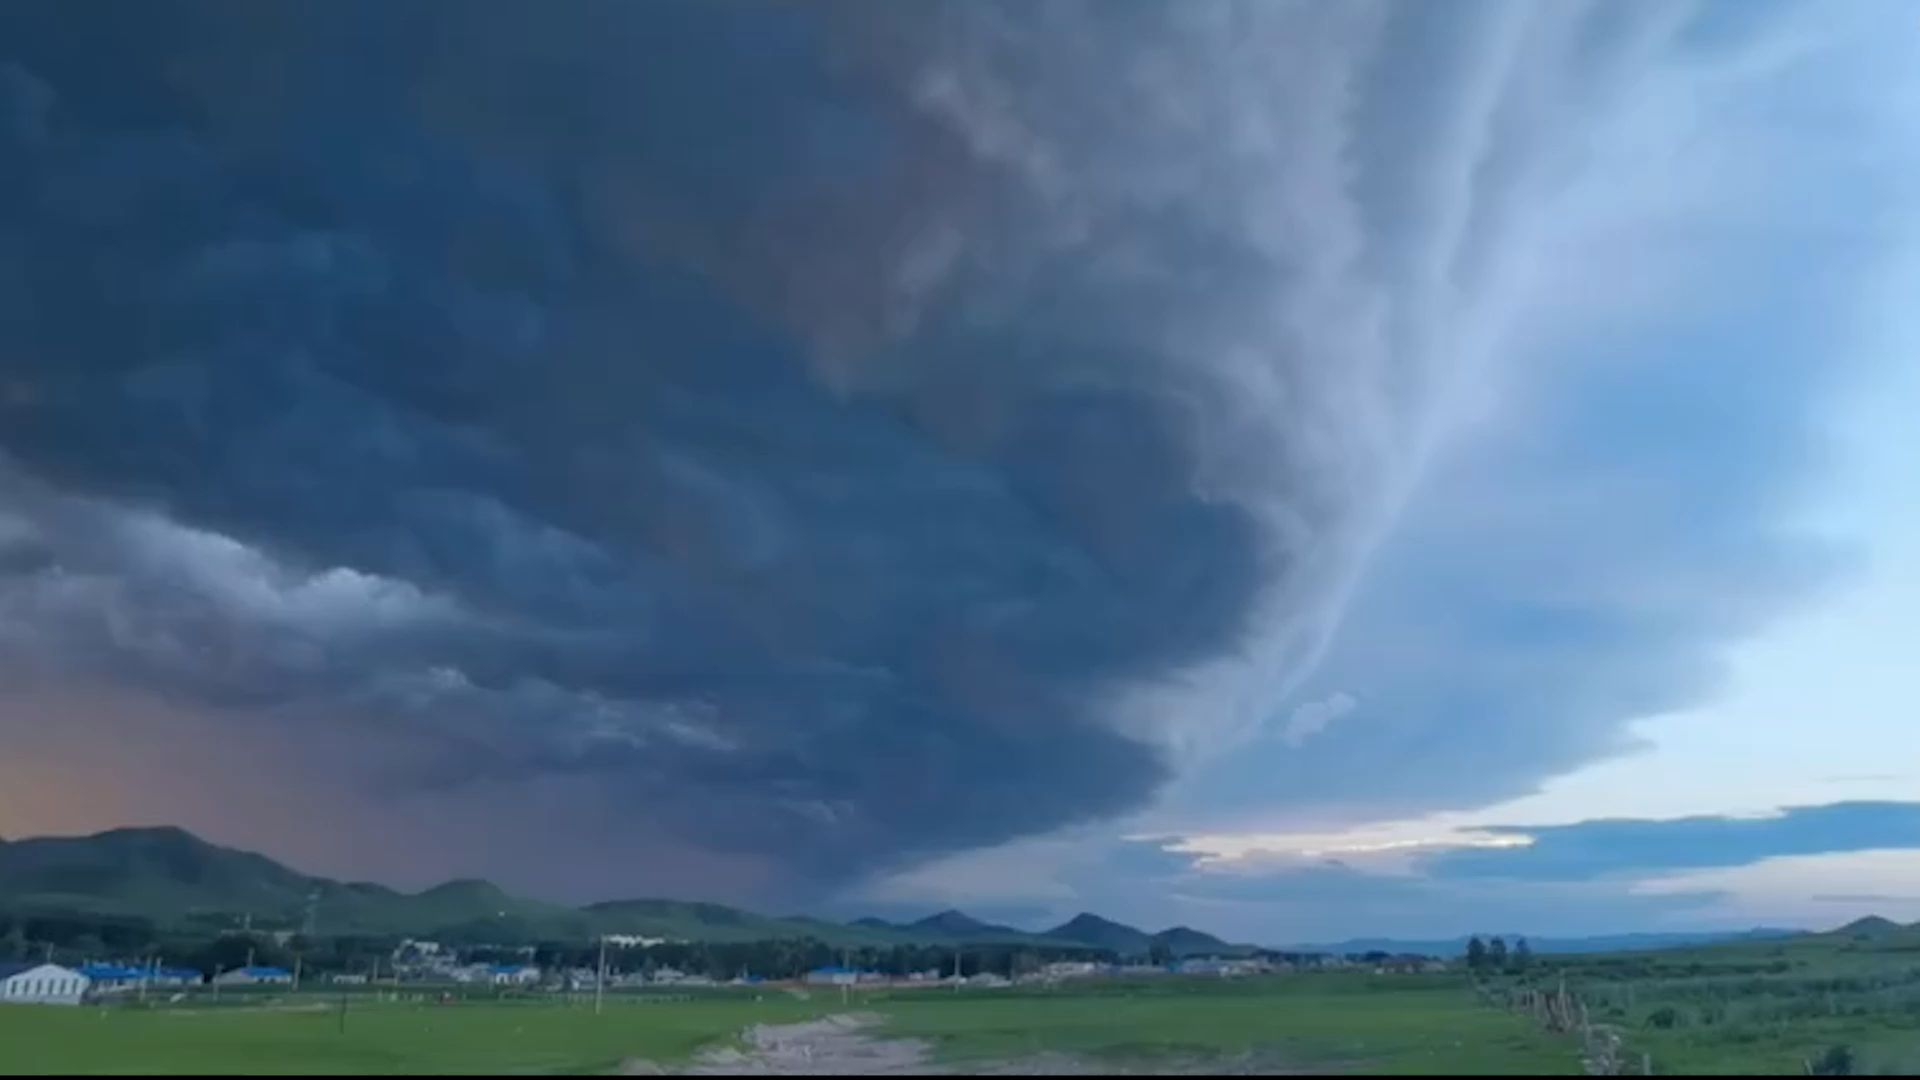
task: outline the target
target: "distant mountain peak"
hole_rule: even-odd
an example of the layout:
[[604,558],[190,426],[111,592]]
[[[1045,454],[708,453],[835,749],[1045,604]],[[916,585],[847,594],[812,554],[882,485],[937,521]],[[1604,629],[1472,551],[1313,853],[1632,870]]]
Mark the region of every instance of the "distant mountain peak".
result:
[[160,826],[122,826],[101,831],[79,839],[110,843],[127,843],[181,847],[214,848],[218,846],[179,826],[164,825]]
[[1853,921],[1839,928],[1835,933],[1856,936],[1877,936],[1896,933],[1903,929],[1900,924],[1882,916],[1870,915]]
[[1183,925],[1167,928],[1151,937],[1154,942],[1164,945],[1176,957],[1199,955],[1216,955],[1251,951],[1249,947],[1232,945],[1215,936]]
[[1010,927],[984,922],[956,909],[948,909],[906,925],[899,929],[953,939],[972,940],[1003,939],[1028,939],[1030,935]]
[[988,925],[956,909],[949,908],[916,921],[910,925],[915,927],[936,928],[954,930],[977,929]]
[[426,897],[469,896],[496,896],[504,898],[507,894],[497,885],[484,879],[472,878],[454,879],[426,889],[418,895]]
[[1082,912],[1046,933],[1046,937],[1110,950],[1123,956],[1139,956],[1149,953],[1153,941],[1152,936],[1142,930],[1110,920],[1090,912]]

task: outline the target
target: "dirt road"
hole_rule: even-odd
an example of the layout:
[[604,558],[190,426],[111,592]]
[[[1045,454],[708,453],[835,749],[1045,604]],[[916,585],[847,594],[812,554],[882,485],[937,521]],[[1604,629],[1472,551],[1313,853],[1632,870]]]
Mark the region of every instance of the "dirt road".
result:
[[885,1020],[875,1014],[840,1014],[814,1021],[781,1025],[754,1025],[743,1034],[743,1046],[710,1050],[701,1054],[686,1072],[697,1075],[922,1075],[938,1072],[930,1064],[929,1047],[920,1040],[875,1038],[870,1031]]
[[[740,1045],[704,1050],[683,1072],[692,1075],[860,1075],[864,1076],[965,1074],[1005,1076],[1146,1075],[1222,1074],[1229,1075],[1293,1075],[1299,1071],[1263,1055],[1248,1054],[1186,1061],[1159,1060],[1134,1067],[1110,1061],[1097,1064],[1065,1054],[1049,1052],[1003,1061],[969,1063],[966,1067],[934,1065],[930,1046],[922,1040],[880,1038],[875,1031],[886,1019],[876,1014],[849,1013],[806,1022],[778,1025],[756,1025],[743,1032]],[[620,1071],[631,1075],[659,1075],[664,1071],[649,1062],[635,1060],[627,1062]]]

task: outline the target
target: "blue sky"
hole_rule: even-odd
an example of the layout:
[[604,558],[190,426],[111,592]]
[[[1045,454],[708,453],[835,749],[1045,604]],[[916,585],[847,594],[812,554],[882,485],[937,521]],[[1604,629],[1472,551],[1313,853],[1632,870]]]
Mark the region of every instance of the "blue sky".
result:
[[444,25],[371,2],[239,18],[217,6],[164,3],[112,26],[57,4],[16,4],[0,16],[0,731],[0,836],[172,822],[324,872],[417,885],[468,874],[568,900],[652,893],[854,914],[960,907],[1035,925],[1083,910],[1267,941],[1488,930],[1545,934],[1920,917],[1909,659],[1920,598],[1917,288],[1914,15],[1898,3],[1154,4],[743,7],[663,2],[606,19],[482,7]]

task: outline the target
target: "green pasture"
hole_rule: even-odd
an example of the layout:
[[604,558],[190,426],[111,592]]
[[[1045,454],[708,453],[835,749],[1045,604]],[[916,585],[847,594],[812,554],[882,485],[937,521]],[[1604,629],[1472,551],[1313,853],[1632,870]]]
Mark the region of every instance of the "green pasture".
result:
[[1048,991],[1009,990],[963,996],[937,990],[897,994],[870,1007],[890,1017],[887,1034],[931,1040],[938,1059],[956,1064],[1063,1052],[1123,1066],[1198,1066],[1225,1058],[1246,1059],[1264,1071],[1308,1070],[1381,1074],[1567,1074],[1580,1072],[1575,1044],[1540,1032],[1527,1018],[1480,1006],[1465,981],[1447,977],[1314,974],[1239,981],[1169,979],[1161,982],[1121,982]]
[[1873,933],[1834,932],[1779,941],[1754,941],[1662,952],[1554,958],[1531,978],[1536,985],[1557,985],[1561,979],[1588,1004],[1591,1021],[1618,1029],[1633,1061],[1649,1054],[1656,1074],[1803,1074],[1837,1047],[1845,1050],[1854,1075],[1911,1075],[1920,1070],[1920,929],[1893,927]]
[[791,1022],[848,1009],[886,1016],[880,1037],[924,1037],[940,1061],[955,1065],[1057,1052],[1132,1067],[1202,1068],[1208,1062],[1241,1055],[1271,1071],[1320,1070],[1377,1073],[1577,1073],[1573,1044],[1540,1033],[1525,1018],[1480,1004],[1466,983],[1448,978],[1305,975],[1238,981],[1184,979],[958,993],[940,989],[814,994],[805,1001],[779,992],[653,1001],[611,996],[602,1015],[579,1003],[350,1004],[343,1031],[337,999],[301,994],[269,1004],[170,1007],[0,1008],[0,1073],[321,1073],[604,1073],[633,1057],[671,1066],[755,1023]]
[[276,1006],[154,1009],[0,1006],[0,1073],[558,1073],[611,1073],[624,1058],[683,1061],[701,1046],[731,1037],[749,1023],[801,1021],[822,1012],[822,1005],[769,994],[764,1002],[739,997],[643,1004],[631,999],[611,1000],[601,1016],[587,1006],[538,1003],[441,1005],[352,1003],[343,1028],[336,1002],[324,999]]

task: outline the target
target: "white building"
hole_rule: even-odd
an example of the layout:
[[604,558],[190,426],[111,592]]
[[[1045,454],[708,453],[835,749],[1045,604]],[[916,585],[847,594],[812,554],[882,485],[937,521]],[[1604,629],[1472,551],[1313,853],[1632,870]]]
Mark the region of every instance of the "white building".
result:
[[649,948],[668,943],[670,939],[663,937],[653,937],[635,934],[605,934],[603,939],[607,945],[617,948]]
[[49,963],[0,963],[0,1004],[21,1004],[79,1005],[88,988],[88,980],[80,972]]
[[1057,980],[1094,977],[1105,973],[1107,965],[1086,961],[1062,961],[1045,964],[1040,973],[1044,979]]

